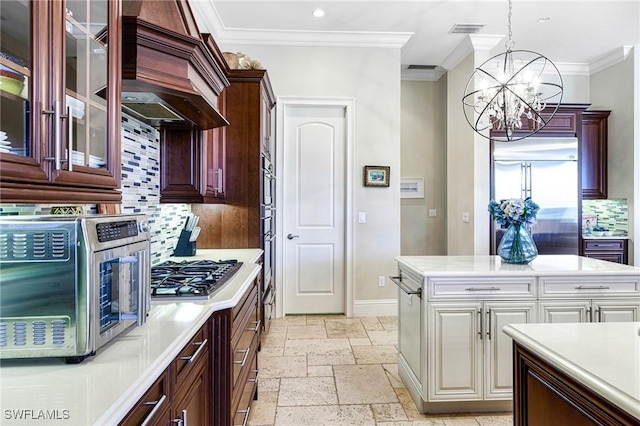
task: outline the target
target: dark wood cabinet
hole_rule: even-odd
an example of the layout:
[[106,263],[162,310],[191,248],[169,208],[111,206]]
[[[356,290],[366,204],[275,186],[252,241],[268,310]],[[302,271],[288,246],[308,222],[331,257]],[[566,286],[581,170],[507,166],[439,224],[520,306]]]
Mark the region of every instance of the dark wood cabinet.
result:
[[186,424],[188,419],[189,424],[206,425],[210,419],[211,401],[211,389],[210,356],[208,338],[209,334],[208,323],[202,328],[174,361],[173,369],[176,382],[174,389],[172,409],[173,409],[173,422],[179,424]]
[[257,396],[258,354],[258,348],[260,340],[261,326],[259,315],[259,288],[257,280],[243,295],[240,302],[233,308],[214,313],[211,320],[212,339],[213,381],[213,410],[211,424],[229,426],[239,424],[245,424],[248,417],[251,403]]
[[0,128],[4,133],[4,140],[0,148],[0,197],[2,202],[67,203],[120,202],[121,196],[117,189],[120,184],[120,146],[121,40],[120,33],[121,1],[86,0],[82,1],[18,1],[2,1],[2,19],[14,24],[1,26],[0,49],[3,53],[0,61],[11,80],[5,83],[0,91]]
[[638,420],[600,395],[594,392],[518,344],[514,342],[514,426],[559,425],[638,425]]
[[582,195],[583,199],[606,199],[608,195],[607,190],[608,186],[607,179],[608,169],[607,165],[608,157],[608,118],[611,111],[584,111],[582,115],[582,132],[580,158],[582,168],[581,175]]
[[583,239],[582,250],[581,256],[594,258],[613,262],[617,263],[628,264],[628,239],[613,239]]
[[165,370],[160,376],[141,398],[120,423],[120,425],[140,425],[146,422],[149,426],[162,425],[166,425],[170,424],[171,418],[171,413],[170,409],[171,403],[169,392],[169,370]]
[[204,425],[208,424],[211,414],[211,362],[209,336],[209,323],[205,323],[201,329],[197,332],[164,372],[160,376],[122,421],[120,425],[138,425],[142,424],[157,425],[184,424],[188,417],[190,424]]

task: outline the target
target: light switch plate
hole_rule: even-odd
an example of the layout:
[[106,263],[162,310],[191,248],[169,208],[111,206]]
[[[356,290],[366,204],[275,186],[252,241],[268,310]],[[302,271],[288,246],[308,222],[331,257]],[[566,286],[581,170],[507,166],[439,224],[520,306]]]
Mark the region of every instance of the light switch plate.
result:
[[429,217],[435,217],[437,216],[437,212],[436,209],[429,209],[428,213]]
[[358,223],[362,223],[360,224],[366,223],[366,212],[359,212],[358,215]]

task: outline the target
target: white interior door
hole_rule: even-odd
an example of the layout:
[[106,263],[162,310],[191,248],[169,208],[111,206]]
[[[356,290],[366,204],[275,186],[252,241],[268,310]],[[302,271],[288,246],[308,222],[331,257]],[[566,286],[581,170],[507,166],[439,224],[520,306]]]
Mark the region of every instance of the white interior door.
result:
[[344,106],[306,105],[293,105],[285,109],[283,145],[283,237],[283,264],[284,314],[325,313],[345,313],[345,183],[346,119]]

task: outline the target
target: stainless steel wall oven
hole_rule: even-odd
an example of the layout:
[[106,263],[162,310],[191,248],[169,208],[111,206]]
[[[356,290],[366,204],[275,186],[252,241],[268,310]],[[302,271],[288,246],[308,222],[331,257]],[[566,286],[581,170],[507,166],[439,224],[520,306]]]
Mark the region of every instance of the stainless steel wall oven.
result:
[[270,321],[275,315],[275,281],[274,276],[276,232],[275,231],[275,216],[277,212],[275,204],[275,187],[276,177],[273,169],[273,165],[267,157],[262,155],[262,186],[261,191],[262,195],[261,202],[261,228],[263,256],[263,268],[262,308],[262,322],[264,331],[268,332]]

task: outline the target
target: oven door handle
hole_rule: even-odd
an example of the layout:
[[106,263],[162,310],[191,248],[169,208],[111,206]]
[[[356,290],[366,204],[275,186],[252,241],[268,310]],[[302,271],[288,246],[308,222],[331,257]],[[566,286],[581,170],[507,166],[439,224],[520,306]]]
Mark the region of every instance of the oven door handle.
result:
[[120,257],[109,260],[107,263],[112,263],[123,264],[127,263],[132,264],[140,262],[136,256],[126,256],[124,257]]

